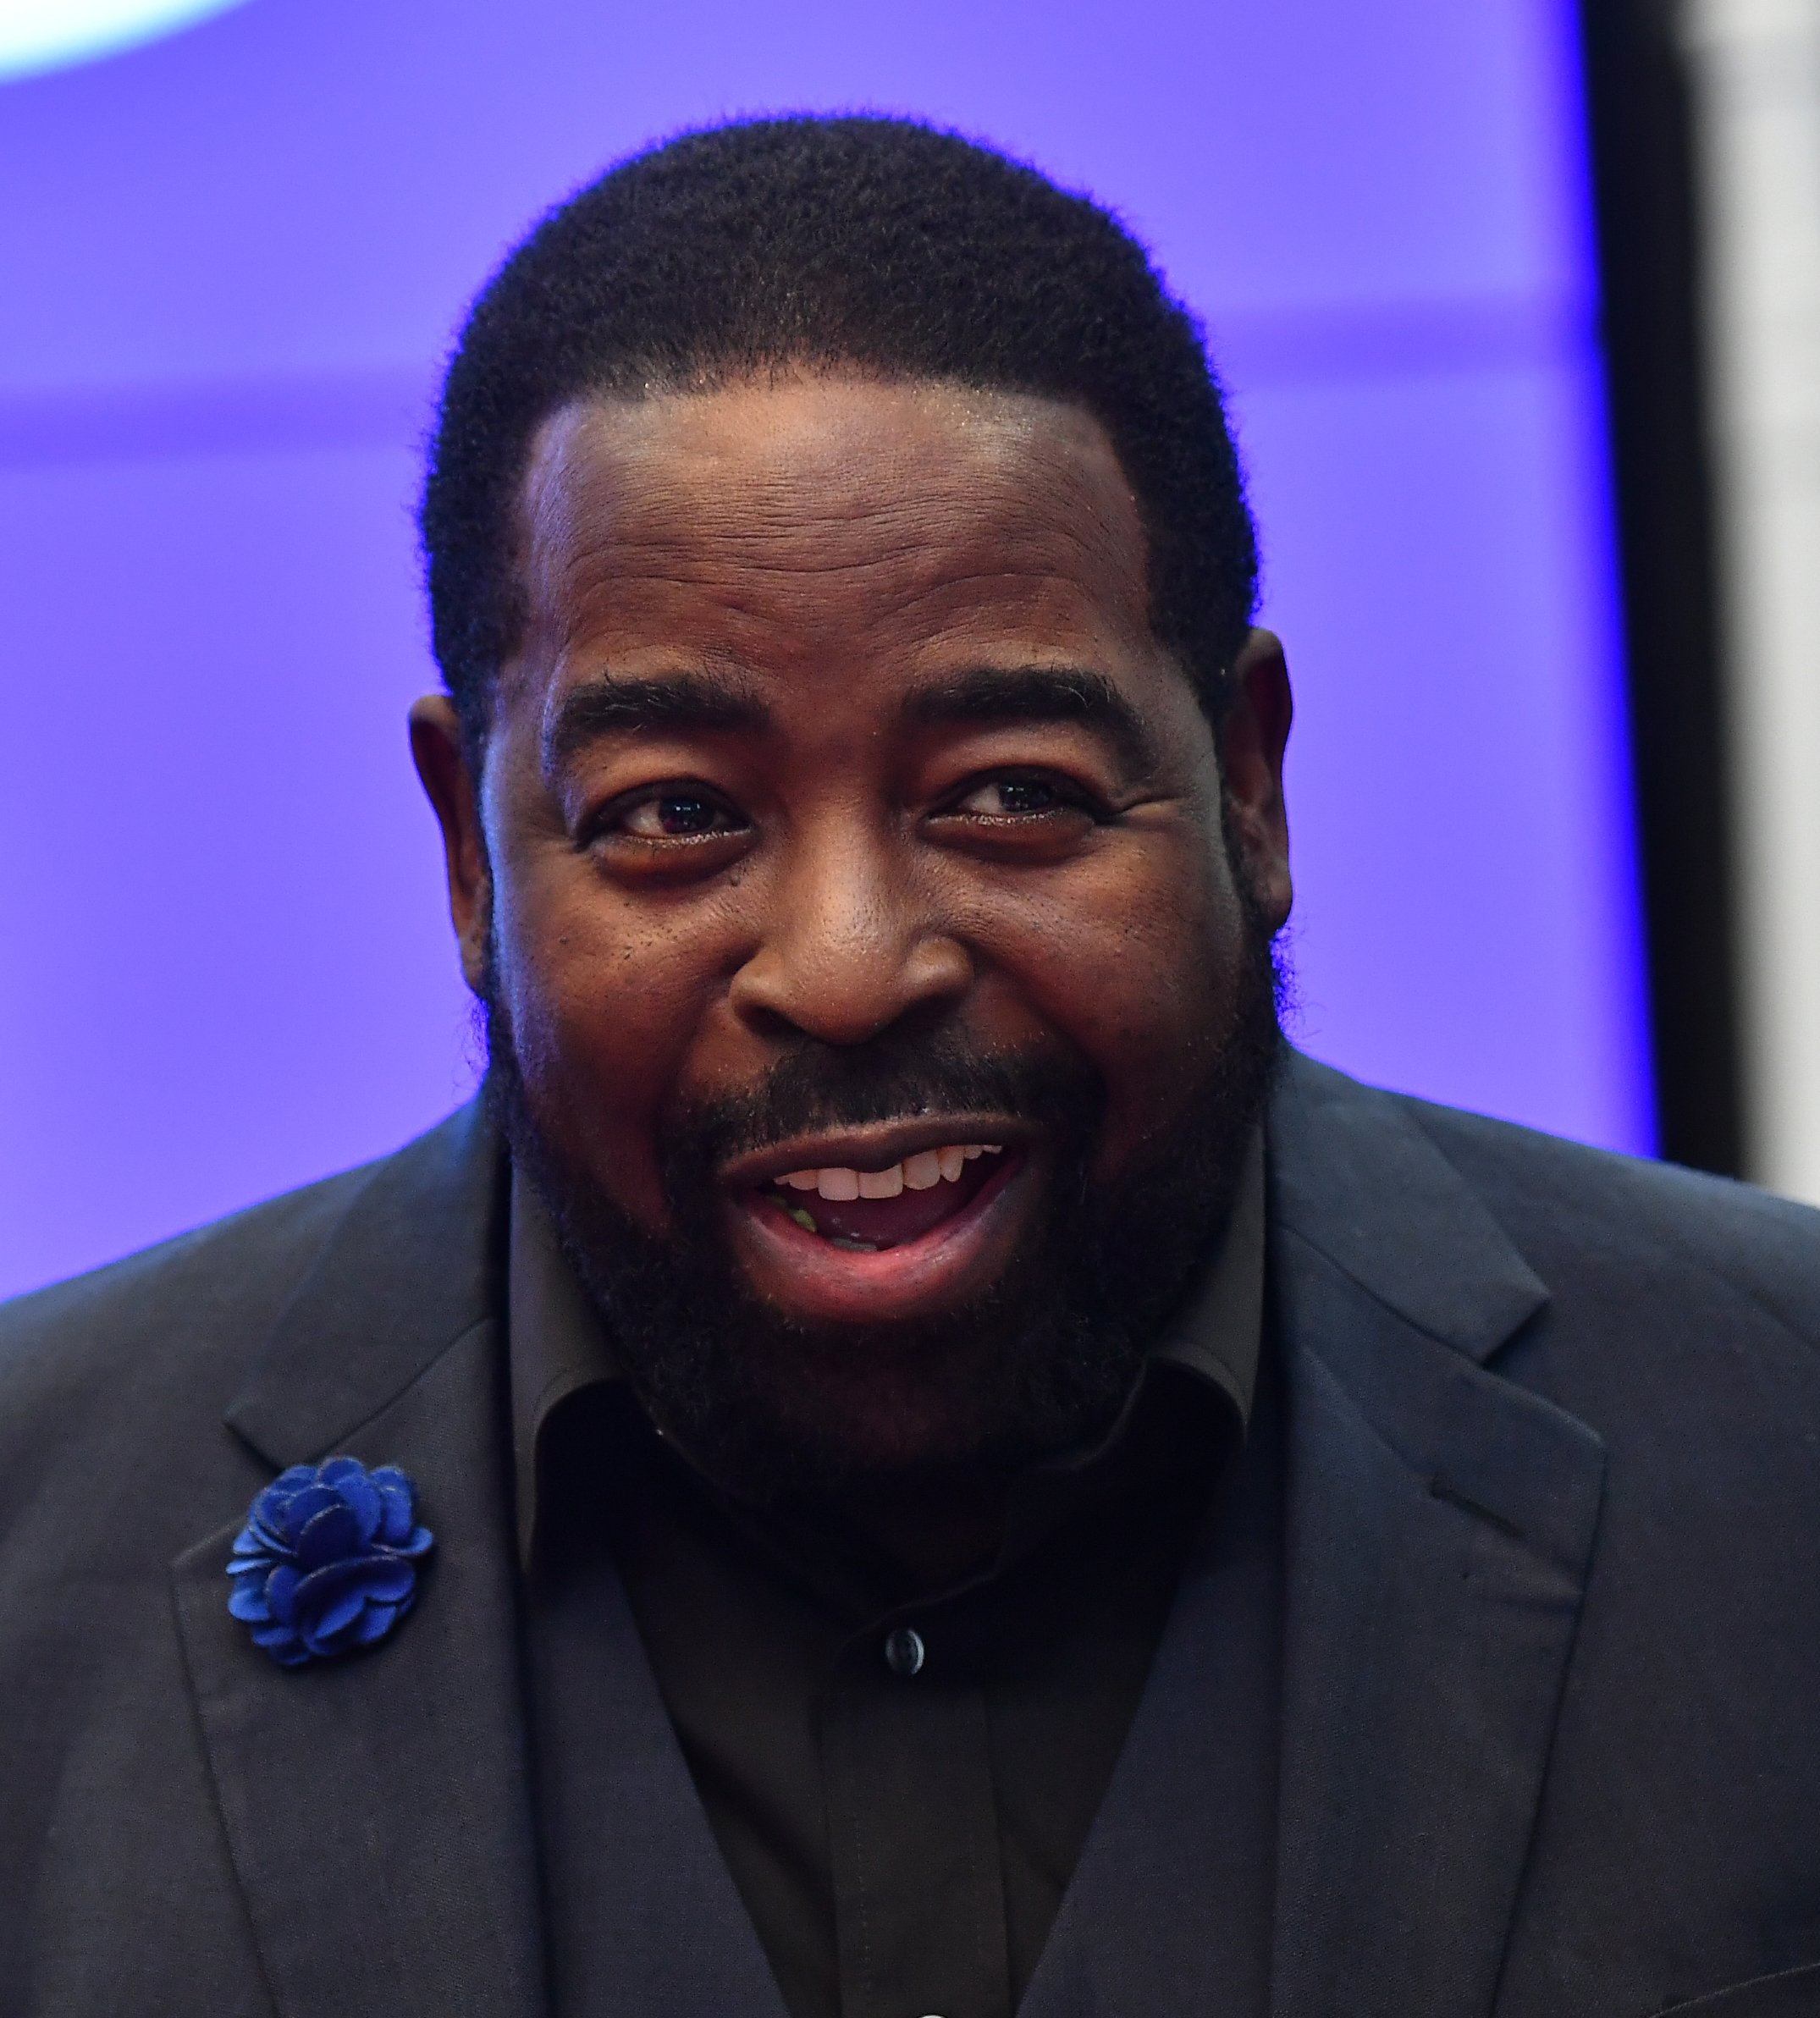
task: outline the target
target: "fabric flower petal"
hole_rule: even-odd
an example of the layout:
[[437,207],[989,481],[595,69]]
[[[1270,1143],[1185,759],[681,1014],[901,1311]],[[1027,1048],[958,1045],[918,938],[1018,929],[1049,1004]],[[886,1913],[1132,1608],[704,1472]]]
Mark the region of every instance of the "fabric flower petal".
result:
[[306,1641],[316,1643],[326,1641],[357,1619],[366,1602],[362,1563],[339,1562],[306,1578],[298,1591],[295,1609]]
[[254,1629],[251,1636],[254,1643],[284,1665],[295,1665],[309,1656],[298,1635],[288,1629],[273,1624]]
[[274,1568],[266,1582],[265,1598],[269,1611],[273,1618],[289,1626],[294,1621],[295,1594],[302,1580],[294,1564],[283,1563]]
[[381,1526],[383,1507],[382,1495],[356,1459],[346,1458],[329,1461],[321,1468],[322,1483],[331,1487],[357,1518],[361,1541],[371,1541]]
[[357,1557],[363,1542],[357,1514],[338,1498],[313,1515],[294,1538],[293,1551],[297,1564],[306,1573]]
[[412,1607],[416,1595],[417,1563],[434,1544],[430,1530],[415,1523],[414,1488],[402,1470],[388,1465],[369,1472],[356,1458],[339,1456],[317,1467],[293,1465],[256,1497],[245,1525],[232,1543],[228,1563],[229,1614],[249,1628],[253,1643],[286,1668],[378,1644]]
[[408,1539],[411,1531],[411,1492],[408,1483],[396,1468],[384,1467],[371,1475],[372,1483],[381,1497],[383,1510],[380,1536],[388,1546],[398,1547]]
[[229,1610],[231,1616],[246,1624],[260,1624],[267,1621],[270,1616],[262,1580],[242,1580],[229,1596]]
[[306,1487],[290,1497],[283,1508],[283,1527],[286,1538],[293,1541],[312,1519],[323,1512],[344,1504],[340,1495],[332,1488],[317,1483]]
[[414,1587],[417,1573],[411,1561],[399,1557],[375,1557],[368,1558],[361,1586],[368,1602],[395,1604],[403,1601]]
[[353,1635],[356,1644],[363,1646],[374,1644],[390,1630],[401,1609],[400,1605],[368,1602],[364,1607]]

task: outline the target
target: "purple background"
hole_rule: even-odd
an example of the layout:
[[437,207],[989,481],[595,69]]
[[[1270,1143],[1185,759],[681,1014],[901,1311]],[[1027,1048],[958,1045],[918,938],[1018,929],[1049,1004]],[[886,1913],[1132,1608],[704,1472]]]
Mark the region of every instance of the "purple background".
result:
[[0,1293],[49,1279],[399,1143],[472,1084],[475,1046],[442,908],[437,846],[405,754],[404,705],[430,684],[408,511],[435,367],[466,297],[533,213],[622,151],[676,126],[739,111],[859,106],[918,112],[994,140],[1115,205],[1205,318],[1233,396],[1266,552],[1266,616],[1286,637],[1300,704],[1290,767],[1303,1042],[1363,1075],[1620,1147],[1652,1139],[1578,91],[1568,0],[1125,0],[1121,6],[943,0],[888,9],[840,0],[675,0],[662,8],[494,0],[257,0],[197,28],[117,58],[0,88],[0,637],[7,733],[0,743]]

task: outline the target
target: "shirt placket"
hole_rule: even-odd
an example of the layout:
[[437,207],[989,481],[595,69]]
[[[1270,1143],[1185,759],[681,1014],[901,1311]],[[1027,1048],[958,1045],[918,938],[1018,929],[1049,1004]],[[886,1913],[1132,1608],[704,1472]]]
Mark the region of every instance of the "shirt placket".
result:
[[867,1631],[843,1648],[824,1701],[821,1740],[827,1800],[843,2018],[1011,2018],[1005,1895],[984,1690],[943,1660],[940,1629],[913,1619]]

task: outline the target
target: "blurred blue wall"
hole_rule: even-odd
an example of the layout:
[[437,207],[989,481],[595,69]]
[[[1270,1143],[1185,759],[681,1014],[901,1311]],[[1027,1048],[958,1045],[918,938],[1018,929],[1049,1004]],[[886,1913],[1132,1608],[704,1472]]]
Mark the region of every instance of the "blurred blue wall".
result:
[[843,0],[673,0],[665,7],[495,0],[254,0],[201,26],[114,58],[0,86],[0,1292],[51,1278],[400,1142],[472,1084],[474,1045],[441,907],[438,852],[405,754],[403,707],[430,684],[408,513],[436,367],[466,298],[534,213],[621,151],[681,124],[761,108],[863,107],[915,111],[994,140],[1116,206],[1205,320],[1233,401],[1264,534],[1268,620],[1287,639],[1300,705],[1290,768],[1303,1042],[1365,1076],[1605,1143],[1647,1150],[1652,1132],[1572,9],[1566,0],[933,0],[890,8]]

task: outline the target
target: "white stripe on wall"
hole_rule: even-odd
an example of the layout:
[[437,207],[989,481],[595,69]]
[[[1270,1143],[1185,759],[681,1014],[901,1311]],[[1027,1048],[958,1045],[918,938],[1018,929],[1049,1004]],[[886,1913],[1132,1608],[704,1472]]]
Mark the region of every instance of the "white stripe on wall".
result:
[[1719,488],[1740,935],[1747,1175],[1783,1193],[1820,1204],[1820,0],[1687,0],[1682,19],[1693,79],[1701,163],[1715,468]]

